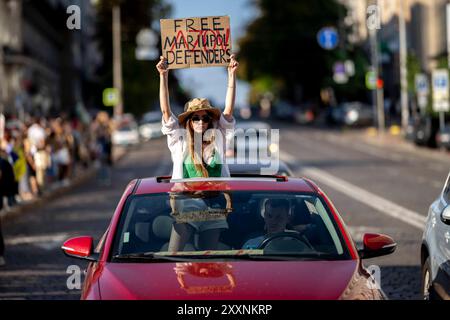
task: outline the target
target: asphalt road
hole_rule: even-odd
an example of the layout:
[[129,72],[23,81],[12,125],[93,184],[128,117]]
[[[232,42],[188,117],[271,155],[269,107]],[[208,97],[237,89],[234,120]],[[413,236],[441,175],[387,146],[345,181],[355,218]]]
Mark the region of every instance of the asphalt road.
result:
[[[280,129],[281,158],[289,163],[296,175],[309,177],[319,185],[331,198],[350,230],[356,242],[360,242],[365,232],[376,232],[388,234],[396,240],[398,247],[394,254],[365,261],[366,266],[374,265],[380,267],[380,277],[383,290],[393,299],[420,299],[420,246],[423,222],[430,204],[439,193],[450,168],[448,155],[431,157],[419,152],[393,147],[385,147],[369,144],[353,135],[331,131],[282,125]],[[7,266],[0,269],[0,299],[79,299],[80,290],[68,290],[66,283],[69,275],[66,271],[70,265],[77,265],[83,271],[85,263],[65,257],[59,248],[65,239],[80,235],[92,235],[97,241],[107,227],[116,205],[127,183],[136,177],[170,174],[171,162],[164,138],[148,142],[139,147],[128,151],[126,156],[115,166],[113,173],[113,184],[107,187],[99,185],[94,178],[84,185],[79,187],[49,203],[33,209],[3,223],[7,249],[6,254]]]

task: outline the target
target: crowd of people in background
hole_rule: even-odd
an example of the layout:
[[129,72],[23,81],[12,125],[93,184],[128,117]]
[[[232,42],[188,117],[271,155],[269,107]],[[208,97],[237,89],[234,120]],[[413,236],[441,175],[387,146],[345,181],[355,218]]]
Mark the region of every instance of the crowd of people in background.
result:
[[[75,118],[71,119],[62,117],[29,117],[28,121],[23,122],[13,118],[7,119],[5,127],[0,138],[0,210],[14,207],[17,203],[30,201],[40,196],[49,190],[68,185],[78,170],[87,168],[94,165],[99,166],[99,182],[103,184],[110,184],[110,168],[112,164],[112,143],[111,138],[113,127],[113,122],[107,112],[102,111],[97,113],[90,123],[84,123]],[[3,258],[4,248],[2,233],[0,224],[0,265],[5,263]]]

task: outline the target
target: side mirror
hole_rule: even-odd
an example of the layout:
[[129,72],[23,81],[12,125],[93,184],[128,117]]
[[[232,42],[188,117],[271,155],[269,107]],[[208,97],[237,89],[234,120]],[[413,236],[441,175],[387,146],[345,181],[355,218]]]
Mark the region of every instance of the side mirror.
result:
[[364,234],[363,239],[363,249],[358,250],[361,259],[365,259],[377,257],[387,255],[393,253],[395,250],[397,245],[391,237],[385,235],[379,234]]
[[83,236],[81,237],[71,238],[65,242],[61,248],[67,256],[86,260],[93,261],[98,261],[98,254],[93,253],[93,238],[88,236]]
[[441,216],[442,220],[445,224],[450,225],[450,205],[447,205],[443,211]]

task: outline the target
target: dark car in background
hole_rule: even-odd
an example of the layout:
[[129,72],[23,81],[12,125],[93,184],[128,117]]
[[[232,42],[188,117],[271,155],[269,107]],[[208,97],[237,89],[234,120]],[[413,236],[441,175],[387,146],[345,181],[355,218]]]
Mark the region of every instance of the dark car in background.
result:
[[425,146],[433,148],[437,146],[436,135],[439,129],[439,123],[438,119],[433,117],[430,115],[421,115],[411,119],[407,129],[407,139],[413,142],[419,146]]
[[272,156],[276,156],[279,151],[278,141],[272,137],[272,127],[267,122],[261,121],[240,121],[236,123],[235,135],[228,135],[226,138],[227,147],[226,156],[243,157],[249,159],[260,158],[260,153],[264,153],[264,155]]
[[442,149],[445,149],[450,151],[450,125],[448,125],[443,129],[438,131],[438,132],[436,135],[436,142],[438,147]]
[[[255,175],[264,174],[263,168],[269,168],[270,166],[259,161],[255,163],[249,162],[245,162],[245,159],[233,158],[227,158],[227,163],[232,177],[236,175],[240,176],[245,175]],[[287,164],[283,160],[279,160],[277,172],[272,172],[271,174],[286,176],[294,176],[292,171]]]
[[140,140],[137,122],[132,114],[126,114],[121,117],[115,119],[116,123],[116,127],[112,135],[112,141],[114,145],[128,146],[139,145]]
[[152,139],[161,137],[162,135],[161,126],[162,128],[161,119],[161,111],[152,111],[144,114],[139,123],[139,134],[141,138],[145,141]]
[[429,209],[425,230],[423,235],[421,251],[422,281],[422,292],[425,300],[437,300],[441,299],[450,300],[450,172],[442,191],[438,198],[432,203]]
[[347,126],[352,127],[363,126],[367,126],[373,124],[374,119],[373,106],[357,101],[352,102],[346,102],[339,105],[331,109],[331,118],[333,122],[339,125]]

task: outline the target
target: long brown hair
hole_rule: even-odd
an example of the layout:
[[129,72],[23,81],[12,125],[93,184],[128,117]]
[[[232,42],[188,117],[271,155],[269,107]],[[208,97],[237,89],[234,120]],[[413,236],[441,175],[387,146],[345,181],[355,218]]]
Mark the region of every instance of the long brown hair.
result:
[[[201,172],[203,177],[209,177],[209,174],[205,166],[203,159],[203,132],[202,135],[202,140],[201,155],[195,152],[194,139],[195,133],[192,126],[192,121],[191,116],[186,122],[187,135],[188,139],[189,153],[193,164],[197,171]],[[214,143],[215,139],[214,131],[212,133],[211,138],[208,143]],[[205,130],[213,129],[213,120],[211,120],[208,125],[208,128]]]

